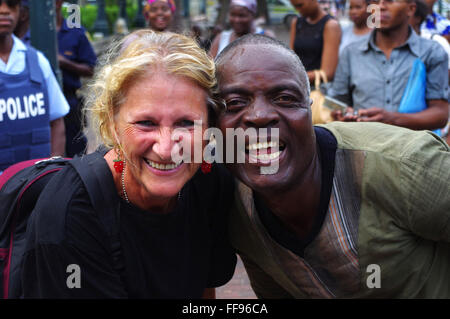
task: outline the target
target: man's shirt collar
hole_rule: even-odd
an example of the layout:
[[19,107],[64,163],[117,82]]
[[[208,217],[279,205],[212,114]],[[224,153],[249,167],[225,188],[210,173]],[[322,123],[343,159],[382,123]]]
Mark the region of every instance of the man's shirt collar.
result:
[[[420,51],[420,38],[412,28],[411,26],[408,27],[409,31],[409,35],[410,34],[406,42],[397,48],[401,48],[405,46],[409,46],[408,47],[412,53],[418,57],[419,57]],[[370,49],[375,50],[373,51],[381,52],[381,49],[376,46],[375,41],[376,29],[371,32],[371,33],[369,37],[361,43],[361,44],[358,48],[362,51],[364,52],[369,50]]]

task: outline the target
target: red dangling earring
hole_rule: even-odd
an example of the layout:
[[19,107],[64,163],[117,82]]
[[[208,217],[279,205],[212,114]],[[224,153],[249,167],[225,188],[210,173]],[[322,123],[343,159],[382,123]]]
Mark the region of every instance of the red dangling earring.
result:
[[207,162],[203,160],[202,164],[201,165],[201,169],[204,174],[210,173],[211,172],[212,164]]
[[120,151],[119,151],[115,153],[117,153],[117,159],[113,159],[115,171],[118,173],[122,173],[124,168],[124,162],[120,157]]

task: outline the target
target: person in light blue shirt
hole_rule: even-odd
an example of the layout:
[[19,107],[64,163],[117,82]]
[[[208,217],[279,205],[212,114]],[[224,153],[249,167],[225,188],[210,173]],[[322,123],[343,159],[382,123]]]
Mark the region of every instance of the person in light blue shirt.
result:
[[0,26],[0,171],[17,162],[25,160],[59,155],[63,156],[65,152],[65,130],[63,117],[69,112],[69,106],[58,84],[48,61],[43,54],[28,46],[12,34],[18,22],[21,0],[13,0],[0,2],[0,15],[4,21]]
[[[415,13],[416,5],[413,0],[397,1],[375,0],[380,4],[381,14],[380,27],[372,31],[369,39],[356,42],[351,44],[345,48],[339,58],[339,62],[332,87],[327,94],[340,100],[354,108],[345,115],[335,111],[334,115],[337,120],[369,122],[379,122],[419,130],[429,130],[440,129],[446,125],[448,116],[448,56],[438,43],[419,37],[409,25],[409,18]],[[400,113],[399,108],[415,59],[420,59],[426,67],[426,87],[425,98],[427,106],[425,110],[415,113]]]

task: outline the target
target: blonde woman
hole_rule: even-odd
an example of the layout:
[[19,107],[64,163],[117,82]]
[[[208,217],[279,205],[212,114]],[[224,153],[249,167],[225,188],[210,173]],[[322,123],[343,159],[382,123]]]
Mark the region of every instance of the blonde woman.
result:
[[[178,163],[172,160],[171,152],[177,140],[185,142],[192,149],[205,146],[201,139],[194,139],[194,130],[205,132],[212,109],[211,91],[215,84],[213,62],[194,40],[172,33],[156,33],[150,30],[141,30],[126,37],[110,51],[105,66],[97,72],[90,98],[93,125],[105,147],[84,157],[81,162],[94,168],[93,173],[101,178],[98,189],[105,195],[104,205],[115,207],[108,218],[118,220],[118,246],[111,248],[112,228],[104,226],[103,208],[97,209],[92,203],[93,194],[88,193],[76,171],[70,167],[62,170],[51,180],[42,194],[30,220],[27,235],[27,251],[23,262],[22,280],[24,297],[39,298],[199,298],[210,294],[212,288],[225,284],[233,275],[236,258],[227,241],[225,216],[233,191],[233,182],[226,171],[214,164],[210,172],[199,170],[201,163],[185,161]],[[181,134],[174,139],[172,132],[181,128]]]

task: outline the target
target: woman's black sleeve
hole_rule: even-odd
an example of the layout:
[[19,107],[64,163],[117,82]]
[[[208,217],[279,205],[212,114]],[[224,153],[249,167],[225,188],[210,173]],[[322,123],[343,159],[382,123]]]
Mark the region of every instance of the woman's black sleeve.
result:
[[234,179],[224,166],[215,164],[214,169],[217,175],[215,200],[211,212],[213,219],[212,223],[213,229],[213,244],[211,266],[211,272],[208,279],[208,287],[218,287],[227,283],[232,277],[234,273],[237,260],[236,254],[229,241],[228,224],[228,218],[230,209],[233,202],[234,190]]

